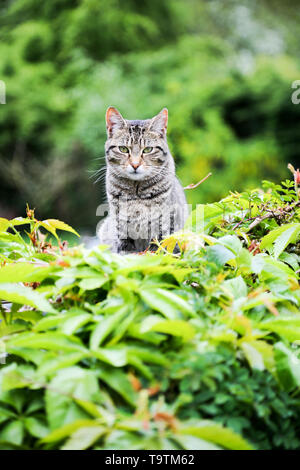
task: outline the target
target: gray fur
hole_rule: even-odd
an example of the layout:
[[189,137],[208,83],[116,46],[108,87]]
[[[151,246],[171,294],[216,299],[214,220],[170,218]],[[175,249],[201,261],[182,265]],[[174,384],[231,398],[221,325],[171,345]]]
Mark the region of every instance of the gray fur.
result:
[[[188,213],[185,195],[182,187],[175,175],[175,165],[168,146],[166,137],[167,117],[167,110],[163,109],[158,115],[151,119],[145,120],[125,120],[115,108],[108,108],[106,116],[108,137],[105,146],[107,168],[106,177],[106,189],[109,207],[109,215],[105,220],[101,227],[98,235],[101,243],[110,245],[113,252],[124,253],[144,251],[154,238],[160,240],[177,230],[182,229]],[[129,153],[122,153],[118,147],[129,149]],[[143,153],[144,148],[154,148],[150,153]]]

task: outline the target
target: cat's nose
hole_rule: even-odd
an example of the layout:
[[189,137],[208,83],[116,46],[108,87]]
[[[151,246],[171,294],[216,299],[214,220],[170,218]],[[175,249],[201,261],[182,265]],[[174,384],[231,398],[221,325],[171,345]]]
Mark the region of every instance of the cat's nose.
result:
[[135,169],[133,170],[137,170],[137,169],[140,165],[140,163],[131,163],[131,166]]

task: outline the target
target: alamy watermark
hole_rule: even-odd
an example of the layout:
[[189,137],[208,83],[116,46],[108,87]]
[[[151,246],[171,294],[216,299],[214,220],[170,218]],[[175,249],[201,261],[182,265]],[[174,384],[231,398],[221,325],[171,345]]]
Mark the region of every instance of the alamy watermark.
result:
[[291,98],[292,103],[296,105],[300,104],[300,80],[296,80],[292,83],[291,87],[296,90],[292,93]]
[[0,80],[0,104],[6,104],[6,85],[4,81]]
[[[182,205],[176,204],[159,206],[155,205],[144,209],[140,207],[135,211],[132,210],[131,201],[122,198],[118,202],[115,207],[110,209],[107,203],[99,205],[95,214],[103,219],[97,224],[96,233],[98,237],[101,229],[106,239],[113,237],[117,227],[118,239],[125,239],[129,238],[133,240],[144,239],[152,239],[154,234],[160,234],[161,239],[178,230],[176,227],[176,220],[185,220],[192,211],[193,207],[190,203],[185,209]],[[204,213],[203,206],[199,205],[196,210],[193,225],[199,234],[204,232]],[[109,213],[108,220],[103,217]]]

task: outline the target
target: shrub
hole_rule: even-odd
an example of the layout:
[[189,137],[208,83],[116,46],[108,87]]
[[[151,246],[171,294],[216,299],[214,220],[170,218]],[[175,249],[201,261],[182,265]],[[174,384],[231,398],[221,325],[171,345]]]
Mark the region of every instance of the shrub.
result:
[[[298,174],[293,169],[295,181],[285,181],[280,185],[264,182],[264,188],[242,193],[232,193],[218,203],[198,206],[190,216],[184,232],[172,235],[159,244],[157,252],[124,256],[113,254],[102,246],[87,250],[81,245],[70,248],[58,238],[57,230],[74,231],[70,226],[54,219],[39,221],[27,207],[27,216],[9,220],[0,218],[0,297],[2,301],[0,331],[2,359],[0,374],[0,442],[3,449],[25,448],[34,449],[224,449],[299,449],[299,407],[300,365],[298,354],[300,335],[299,242],[300,232],[298,186]],[[171,254],[176,243],[180,246],[181,255]],[[47,240],[46,230],[58,241]],[[18,229],[27,224],[27,235]]]

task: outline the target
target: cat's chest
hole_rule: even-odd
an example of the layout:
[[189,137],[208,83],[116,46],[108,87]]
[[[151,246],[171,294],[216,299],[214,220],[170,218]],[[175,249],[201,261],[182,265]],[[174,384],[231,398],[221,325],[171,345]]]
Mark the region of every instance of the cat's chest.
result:
[[159,236],[165,215],[168,210],[168,203],[165,201],[159,203],[148,200],[135,199],[126,201],[118,199],[112,206],[119,238],[129,238],[134,240],[141,239],[149,240]]
[[157,219],[167,204],[163,201],[158,202],[150,199],[140,199],[139,198],[126,200],[120,199],[113,201],[113,206],[115,214],[117,214],[120,220],[125,220],[129,223],[133,225],[139,223],[145,223],[149,220]]

